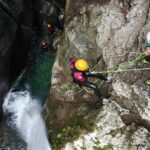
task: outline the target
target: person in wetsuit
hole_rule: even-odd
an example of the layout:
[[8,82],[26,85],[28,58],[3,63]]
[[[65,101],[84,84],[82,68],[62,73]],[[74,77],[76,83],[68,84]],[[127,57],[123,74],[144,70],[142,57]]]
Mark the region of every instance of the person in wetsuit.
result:
[[89,66],[86,60],[82,59],[78,59],[74,57],[73,57],[69,59],[70,64],[69,68],[72,72],[73,82],[77,83],[80,87],[82,86],[90,88],[94,90],[94,92],[101,102],[102,102],[103,97],[100,92],[97,85],[89,81],[88,82],[88,77],[92,77],[96,78],[109,82],[111,81],[111,78],[107,78],[101,74],[100,73],[96,73],[96,75],[93,71],[93,73],[89,70]]
[[147,36],[146,39],[147,37],[147,42],[145,43],[146,49],[146,51],[144,52],[146,56],[144,57],[145,61],[145,63],[148,62],[150,62],[150,32],[148,32]]
[[[150,32],[148,32],[146,38],[147,38],[147,42],[145,44],[146,48],[146,52],[145,50],[144,54],[145,52],[144,63],[150,63]],[[147,85],[150,85],[150,77],[149,77],[146,82]]]

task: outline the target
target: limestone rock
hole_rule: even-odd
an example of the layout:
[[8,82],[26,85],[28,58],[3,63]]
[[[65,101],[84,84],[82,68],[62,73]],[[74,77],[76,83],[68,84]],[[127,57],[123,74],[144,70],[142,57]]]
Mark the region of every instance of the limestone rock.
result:
[[[149,127],[144,125],[145,120],[149,126],[150,102],[150,95],[149,97],[150,88],[144,84],[147,77],[149,77],[149,71],[144,70],[136,71],[131,69],[139,68],[140,69],[149,67],[142,63],[142,54],[145,48],[144,45],[146,35],[149,30],[150,32],[150,1],[144,0],[134,0],[130,1],[120,0],[103,1],[91,0],[85,2],[84,0],[75,2],[68,0],[66,3],[66,16],[65,29],[63,37],[57,53],[57,64],[64,72],[66,80],[60,81],[58,86],[53,88],[57,94],[64,93],[59,97],[55,98],[55,101],[63,101],[63,103],[70,103],[71,110],[69,114],[78,113],[76,110],[79,102],[81,107],[87,108],[84,110],[91,112],[91,108],[94,112],[95,108],[96,110],[95,103],[91,97],[95,97],[91,91],[81,89],[81,95],[79,88],[71,83],[71,86],[67,86],[63,92],[59,89],[63,84],[67,85],[70,80],[70,73],[68,69],[68,57],[74,56],[87,59],[89,61],[90,67],[99,71],[106,70],[112,71],[120,70],[120,73],[110,73],[113,77],[112,87],[109,88],[112,92],[111,100],[118,106],[116,107],[112,106],[112,104],[107,104],[108,108],[107,110],[105,105],[103,110],[98,113],[102,114],[104,110],[106,114],[111,111],[110,115],[102,117],[102,121],[98,122],[102,125],[100,130],[87,135],[88,134],[83,134],[78,140],[66,145],[65,150],[78,149],[78,150],[86,148],[86,149],[90,150],[94,149],[94,141],[89,145],[87,141],[90,139],[93,140],[98,139],[98,146],[102,148],[110,147],[110,148],[127,150],[128,149],[136,149],[138,146],[141,150],[150,149],[148,134]],[[119,116],[125,114],[124,109],[129,113],[133,113],[138,114],[141,119],[143,119],[143,124],[139,125],[136,121],[130,126],[126,127],[120,119]],[[145,146],[140,144],[140,140],[144,140]],[[59,74],[60,70],[55,70],[54,74]],[[94,105],[93,108],[89,107],[90,103]],[[115,129],[112,128],[113,122],[115,123]],[[103,86],[106,87],[105,91],[107,91],[109,86]],[[67,95],[68,93],[69,97],[65,97],[62,95]],[[101,83],[94,81],[99,85],[101,85]],[[77,106],[72,108],[71,104]],[[106,121],[109,124],[102,124]],[[108,133],[115,133],[112,135],[108,134]],[[116,117],[112,115],[116,113]],[[129,139],[133,139],[132,143]],[[57,111],[57,106],[54,110]],[[109,121],[113,118],[115,120]],[[104,131],[105,128],[109,130]],[[140,138],[137,137],[141,134]],[[66,117],[72,117],[67,115]],[[130,68],[132,71],[129,71]]]

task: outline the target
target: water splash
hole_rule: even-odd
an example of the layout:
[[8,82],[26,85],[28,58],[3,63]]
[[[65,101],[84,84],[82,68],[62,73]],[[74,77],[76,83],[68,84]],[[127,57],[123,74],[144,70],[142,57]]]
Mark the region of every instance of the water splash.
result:
[[46,129],[44,121],[41,114],[42,114],[42,106],[39,104],[37,99],[33,99],[28,91],[23,91],[15,92],[14,93],[12,89],[7,95],[5,98],[5,100],[3,106],[4,113],[6,114],[7,119],[7,123],[11,128],[15,129],[27,144],[27,150],[51,150],[50,145],[48,141]]

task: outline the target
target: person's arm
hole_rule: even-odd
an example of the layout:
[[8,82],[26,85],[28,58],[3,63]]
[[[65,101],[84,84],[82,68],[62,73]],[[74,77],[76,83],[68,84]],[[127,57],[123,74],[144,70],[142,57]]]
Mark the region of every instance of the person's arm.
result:
[[70,64],[69,67],[70,70],[73,70],[74,69],[74,65],[72,64]]
[[89,77],[94,77],[102,80],[107,81],[107,77],[106,77],[100,73],[92,72],[89,70],[86,72],[86,76]]
[[87,77],[94,77],[105,81],[109,83],[112,82],[112,76],[109,76],[107,77],[100,73],[93,72],[92,73],[89,69],[86,74]]

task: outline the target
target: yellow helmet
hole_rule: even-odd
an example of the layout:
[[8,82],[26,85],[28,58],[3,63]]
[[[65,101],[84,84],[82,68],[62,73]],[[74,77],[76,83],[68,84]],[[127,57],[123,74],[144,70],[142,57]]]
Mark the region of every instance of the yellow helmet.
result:
[[75,68],[81,71],[85,71],[88,70],[89,66],[86,60],[82,59],[78,59],[75,63]]

